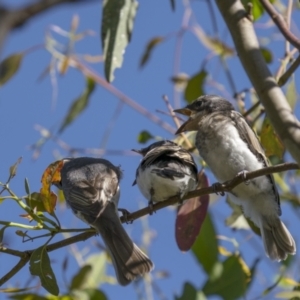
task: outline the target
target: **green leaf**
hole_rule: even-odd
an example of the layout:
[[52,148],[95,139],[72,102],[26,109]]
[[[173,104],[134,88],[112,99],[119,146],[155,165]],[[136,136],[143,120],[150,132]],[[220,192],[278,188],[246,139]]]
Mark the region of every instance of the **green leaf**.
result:
[[12,78],[18,70],[20,66],[21,62],[23,58],[23,53],[17,53],[8,57],[1,62],[0,63],[0,86],[4,85],[4,84]]
[[94,83],[93,79],[87,77],[86,80],[86,87],[84,91],[81,96],[76,99],[72,104],[67,115],[64,120],[59,130],[59,134],[60,133],[68,126],[85,110],[88,105],[90,96],[94,90],[95,86],[95,81]]
[[230,199],[227,195],[226,201],[232,209],[232,214],[228,217],[226,218],[225,223],[228,226],[235,229],[244,229],[249,230],[250,228],[248,223],[246,219],[243,214],[241,207],[230,200]]
[[210,274],[213,270],[215,266],[218,262],[218,243],[216,237],[216,233],[209,213],[207,213],[204,221],[201,228],[201,231],[196,240],[192,248],[192,251],[198,261],[203,267],[207,274]]
[[72,279],[71,283],[70,290],[79,289],[81,289],[82,285],[84,285],[85,281],[86,281],[88,276],[90,276],[90,275],[92,268],[90,265],[84,265],[79,271]]
[[91,300],[106,300],[108,299],[105,294],[101,291],[96,289],[84,289],[83,292],[84,292],[88,295],[88,299]]
[[294,110],[297,100],[297,96],[298,96],[296,87],[295,82],[295,75],[293,74],[290,81],[288,83],[286,87],[286,97],[288,102],[292,109],[293,110]]
[[165,40],[164,39],[163,37],[156,37],[154,38],[153,38],[149,41],[143,54],[140,61],[140,67],[142,67],[147,63],[150,58],[153,51],[155,47],[156,46]]
[[139,143],[144,144],[148,142],[150,140],[154,138],[155,137],[150,134],[152,133],[147,132],[149,131],[144,130],[140,132],[137,139]]
[[282,291],[284,292],[280,292],[275,295],[276,299],[293,299],[291,298],[295,299],[295,300],[300,298],[300,291]]
[[47,211],[44,204],[43,195],[37,192],[33,192],[33,193],[29,195],[30,196],[24,198],[27,205],[34,210],[42,212],[46,212]]
[[137,0],[104,0],[103,4],[102,25],[101,32],[102,45],[105,64],[105,76],[108,82],[112,82],[114,78],[114,70],[121,67],[123,62],[123,54],[125,53],[125,49],[130,40],[138,4]]
[[14,178],[12,177],[16,176],[18,166],[21,162],[22,161],[22,157],[19,157],[17,161],[11,166],[10,166],[9,170],[11,178]]
[[283,158],[284,151],[284,147],[283,144],[276,133],[275,132],[272,126],[268,117],[265,117],[262,127],[261,131],[260,136],[261,143],[265,151],[266,156],[269,157],[274,155],[281,159]]
[[50,260],[45,246],[36,249],[32,254],[30,260],[30,265],[29,269],[31,274],[39,277],[41,281],[41,285],[50,293],[57,296],[59,293],[59,288],[56,281],[55,275],[51,267]]
[[175,300],[206,300],[206,298],[202,291],[197,291],[193,285],[188,282],[187,281],[184,285],[183,291],[181,296],[180,297],[176,297],[175,295]]
[[273,62],[273,56],[272,52],[268,49],[263,47],[261,47],[260,50],[264,58],[266,63],[269,64]]
[[28,195],[30,194],[30,189],[28,179],[29,178],[25,178],[25,190]]
[[239,260],[239,256],[232,255],[225,260],[222,264],[222,269],[218,277],[210,278],[207,281],[204,285],[202,291],[207,295],[217,295],[221,297],[225,300],[232,300],[237,299],[244,295],[247,289],[247,284],[248,276],[244,271],[242,265]]
[[200,70],[202,71],[199,73],[198,73],[189,79],[186,87],[184,96],[185,100],[189,103],[193,102],[194,100],[205,93],[203,89],[203,87],[207,74],[208,73],[204,70]]
[[8,298],[15,300],[49,300],[49,298],[47,297],[40,296],[36,294],[31,293],[27,293],[25,294],[18,294],[12,295]]
[[252,11],[253,21],[255,21],[259,19],[262,15],[264,13],[264,9],[262,5],[259,0],[242,0],[242,2],[246,10],[248,10],[248,3],[251,3],[252,5]]

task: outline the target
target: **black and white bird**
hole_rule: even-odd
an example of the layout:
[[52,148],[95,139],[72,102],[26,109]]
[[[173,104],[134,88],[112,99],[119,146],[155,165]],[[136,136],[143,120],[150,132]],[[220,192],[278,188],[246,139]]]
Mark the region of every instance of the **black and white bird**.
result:
[[[256,135],[241,114],[234,110],[233,106],[226,100],[218,96],[212,95],[204,95],[182,109],[180,109],[174,111],[190,117],[177,131],[176,134],[186,131],[197,131],[195,143],[199,153],[208,165],[218,181],[223,182],[234,178],[238,173],[243,172],[252,171],[263,168],[269,165],[259,141]],[[296,254],[296,248],[295,241],[286,227],[280,220],[281,211],[279,195],[272,175],[267,175],[250,180],[249,184],[241,183],[230,192],[230,198],[235,203],[241,206],[245,215],[251,219],[260,229],[265,251],[268,257],[278,261],[286,259],[288,254]]]
[[178,196],[181,198],[188,192],[195,189],[198,181],[197,176],[197,167],[191,154],[186,150],[172,141],[164,140],[152,144],[145,148],[138,150],[132,149],[143,156],[143,158],[138,167],[136,173],[136,178],[133,185],[137,184],[141,192],[149,202],[151,208],[154,202],[164,201],[173,196]]
[[132,241],[121,224],[117,211],[120,194],[119,182],[122,176],[121,170],[105,159],[85,157],[70,159],[65,159],[61,172],[61,182],[57,185],[63,192],[66,200],[68,204],[72,209],[75,215],[86,223],[93,227],[100,233],[112,259],[118,281],[122,285],[126,285],[138,277],[150,272],[153,267],[153,263]]

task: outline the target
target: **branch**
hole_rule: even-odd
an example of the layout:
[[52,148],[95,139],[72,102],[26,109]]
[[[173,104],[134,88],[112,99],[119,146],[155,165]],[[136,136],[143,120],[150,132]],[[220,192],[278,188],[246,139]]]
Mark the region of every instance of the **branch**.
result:
[[247,18],[247,14],[240,0],[216,0],[217,5],[231,34],[234,43],[239,57],[244,68],[256,91],[259,98],[263,104],[274,128],[283,142],[287,149],[295,160],[300,164],[300,124],[291,109],[282,91],[278,86],[275,80],[267,66],[260,50],[260,47],[251,21]]
[[[225,192],[229,192],[235,187],[245,181],[269,174],[276,173],[289,170],[294,170],[299,169],[299,165],[295,163],[284,163],[277,165],[268,167],[254,171],[243,174],[239,174],[234,178],[223,183],[218,184],[207,187],[202,188],[192,191],[188,193],[181,199],[177,196],[172,197],[165,201],[155,203],[153,206],[153,210],[156,211],[168,206],[173,205],[183,200],[206,195],[209,194],[222,194]],[[121,222],[131,222],[141,217],[151,213],[151,208],[147,207],[127,215],[121,217]]]
[[22,26],[32,18],[42,12],[46,11],[50,8],[54,7],[60,4],[69,3],[79,3],[79,2],[83,3],[88,1],[82,0],[40,0],[40,1],[30,4],[22,8],[14,10],[10,10],[0,5],[0,49],[1,49],[5,38],[10,31],[17,28]]

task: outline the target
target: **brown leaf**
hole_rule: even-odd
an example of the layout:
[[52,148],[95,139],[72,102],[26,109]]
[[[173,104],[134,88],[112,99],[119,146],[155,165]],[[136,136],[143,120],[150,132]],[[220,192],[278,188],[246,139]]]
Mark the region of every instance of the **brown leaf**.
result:
[[[195,241],[199,233],[207,212],[209,201],[209,195],[202,196],[189,199],[180,206],[178,210],[177,215],[175,227],[175,231],[176,241],[178,246],[181,251],[187,251],[191,248]],[[197,188],[205,187],[209,186],[208,180],[204,172],[202,170],[198,175],[199,184]]]

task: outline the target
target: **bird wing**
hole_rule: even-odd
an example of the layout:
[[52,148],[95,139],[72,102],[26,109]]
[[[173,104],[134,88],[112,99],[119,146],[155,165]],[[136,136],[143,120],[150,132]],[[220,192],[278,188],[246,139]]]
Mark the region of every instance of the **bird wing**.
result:
[[[257,157],[264,165],[266,167],[270,165],[264,153],[264,151],[259,141],[257,136],[241,114],[235,111],[231,111],[231,118],[235,124],[239,134],[241,138],[248,146],[251,152],[255,154]],[[273,175],[271,173],[270,175],[266,175],[272,184],[275,197],[276,201],[278,205],[278,215],[281,215],[280,200],[280,198],[276,186]]]

